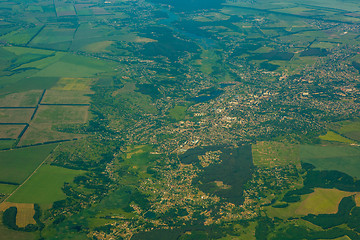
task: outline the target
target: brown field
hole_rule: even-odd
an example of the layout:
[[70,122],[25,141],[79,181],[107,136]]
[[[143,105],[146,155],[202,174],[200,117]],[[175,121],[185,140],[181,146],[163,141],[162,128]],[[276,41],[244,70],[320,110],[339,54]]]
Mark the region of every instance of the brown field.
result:
[[34,109],[0,109],[0,123],[25,123],[29,122],[32,115],[34,111]]
[[90,78],[61,78],[57,83],[52,89],[59,90],[71,90],[86,91],[90,91],[90,87],[95,80],[96,79]]
[[7,138],[16,139],[23,129],[24,129],[25,125],[0,125],[0,138]]
[[17,203],[5,202],[0,204],[0,211],[2,212],[11,207],[17,207],[16,224],[19,227],[24,227],[29,224],[36,224],[36,223],[33,217],[35,213],[34,206],[34,204],[28,203]]
[[49,89],[51,90],[47,90],[42,101],[43,104],[89,104],[90,102],[90,97],[89,95],[93,92],[89,91],[84,91],[64,90],[53,90]]
[[0,107],[35,107],[37,104],[40,97],[42,93],[42,90],[33,90],[24,92],[19,93],[15,93],[6,95],[0,97]]

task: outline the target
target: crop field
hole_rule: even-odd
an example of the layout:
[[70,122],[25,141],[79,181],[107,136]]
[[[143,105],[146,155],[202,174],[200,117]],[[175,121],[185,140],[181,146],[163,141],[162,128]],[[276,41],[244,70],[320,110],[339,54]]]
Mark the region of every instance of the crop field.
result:
[[170,109],[169,114],[168,114],[170,118],[175,119],[173,120],[179,121],[184,120],[186,117],[186,113],[187,107],[183,106],[175,106],[174,108]]
[[55,90],[64,90],[83,91],[90,91],[90,88],[91,84],[96,80],[93,78],[61,78],[57,83],[52,89]]
[[91,91],[84,91],[64,90],[57,90],[49,89],[51,90],[47,90],[42,101],[42,104],[89,104],[90,102],[90,97]]
[[60,124],[73,123],[85,123],[87,120],[88,116],[88,112],[89,106],[65,106],[53,105],[49,106],[45,105],[40,105],[35,118],[34,118],[33,122],[37,124],[44,123]]
[[62,28],[58,26],[54,26],[48,25],[50,26],[47,26],[31,41],[29,45],[31,46],[44,48],[58,50],[67,50],[70,46],[73,36],[75,29],[73,28]]
[[335,130],[341,134],[351,139],[358,141],[360,141],[360,121],[358,120],[354,120],[356,121],[345,121],[336,123],[332,126],[334,129]]
[[23,92],[4,95],[0,96],[0,107],[35,107],[43,91],[39,90],[32,90],[30,91]]
[[351,176],[356,177],[360,177],[360,147],[350,146],[330,146],[302,145],[300,148],[300,157],[301,161],[312,164],[319,170],[337,170],[345,173]]
[[0,150],[7,149],[11,148],[16,142],[16,140],[0,140]]
[[25,125],[0,125],[0,139],[16,139],[22,131],[24,129]]
[[41,28],[40,26],[34,26],[36,27],[28,28],[21,28],[15,31],[13,31],[5,35],[0,37],[0,40],[4,41],[8,43],[15,44],[24,45],[28,43],[31,39]]
[[335,189],[327,189],[315,188],[313,193],[309,194],[300,204],[295,213],[302,215],[313,214],[327,214],[336,213],[338,209],[338,206],[342,198],[353,195],[355,194],[352,192],[348,192],[342,191]]
[[53,166],[48,165],[44,165],[20,188],[8,199],[9,202],[24,203],[52,204],[54,202],[65,198],[67,196],[63,193],[62,188],[65,182],[72,182],[75,176],[81,175],[85,171],[74,170]]
[[0,213],[0,228],[1,236],[3,239],[10,240],[35,240],[39,239],[39,237],[37,233],[29,232],[25,232],[17,231],[10,229],[2,224],[2,213]]
[[32,115],[34,111],[34,109],[0,109],[0,123],[25,123],[29,122]]
[[300,168],[300,157],[299,159],[300,148],[298,145],[294,145],[289,143],[275,142],[258,142],[254,145],[252,145],[252,149],[253,159],[254,165],[261,167],[266,167],[270,168],[278,166],[285,166],[291,164],[293,164]]
[[96,53],[101,52],[108,52],[110,51],[106,49],[114,43],[114,41],[99,41],[101,42],[97,42],[86,45],[83,49],[84,50],[88,52]]
[[54,144],[48,144],[50,145],[37,146],[25,148],[16,149],[12,150],[0,151],[0,166],[1,164],[0,173],[0,181],[18,184],[22,183],[37,167],[50,153],[54,149],[56,145]]
[[57,131],[55,125],[51,123],[50,124],[42,123],[38,123],[40,124],[32,123],[21,139],[19,143],[19,146],[25,146],[42,143],[58,141],[64,140],[68,140],[80,137],[83,135],[78,134],[62,132]]
[[34,204],[21,203],[17,203],[5,202],[0,204],[0,211],[2,212],[11,207],[17,207],[16,224],[19,227],[24,227],[29,224],[36,224],[36,223],[33,217],[35,213],[34,206]]
[[328,141],[332,141],[346,143],[352,144],[350,143],[356,143],[353,140],[346,138],[332,131],[328,131],[326,135],[319,136],[320,139],[323,140]]

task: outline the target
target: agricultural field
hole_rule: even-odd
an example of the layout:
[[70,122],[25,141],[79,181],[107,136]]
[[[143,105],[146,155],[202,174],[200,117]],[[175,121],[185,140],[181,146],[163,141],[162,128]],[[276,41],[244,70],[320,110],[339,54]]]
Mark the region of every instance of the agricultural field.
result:
[[0,107],[35,107],[37,104],[42,93],[42,91],[40,90],[30,90],[32,91],[28,91],[17,93],[9,94],[0,96]]
[[252,145],[252,149],[253,159],[254,165],[261,167],[266,167],[270,168],[280,166],[286,166],[290,164],[300,167],[300,159],[299,155],[300,151],[300,146],[288,143],[276,142],[258,142],[254,145]]
[[359,120],[356,120],[352,121],[346,121],[334,123],[331,127],[339,133],[347,137],[356,141],[360,141],[360,122]]
[[61,105],[40,105],[32,124],[58,124],[81,123],[85,123],[88,118],[88,110],[89,106],[81,106]]
[[346,143],[352,144],[356,142],[348,138],[346,138],[332,131],[329,131],[325,134],[327,135],[322,135],[318,137],[322,140],[329,141],[330,141]]
[[[44,104],[67,104],[71,105],[82,104],[89,104],[90,102],[90,96],[92,93],[91,91],[87,91],[65,90],[57,90],[49,89],[51,90],[47,90],[41,103]],[[62,83],[57,83],[60,84]]]
[[47,144],[49,145],[38,146],[16,149],[12,150],[0,151],[0,163],[2,167],[0,169],[0,182],[19,184],[23,182],[37,167],[40,163],[44,161],[46,158],[56,146],[55,144]]
[[28,225],[29,224],[36,224],[36,223],[33,217],[35,213],[34,206],[34,204],[20,203],[15,203],[5,202],[0,204],[0,212],[2,212],[11,207],[17,207],[16,224],[19,227],[24,227]]
[[22,186],[8,199],[9,202],[22,203],[36,203],[46,205],[50,205],[54,202],[60,200],[65,199],[66,195],[62,190],[62,188],[65,182],[71,183],[75,176],[78,176],[84,173],[84,171],[74,170],[53,166],[48,165],[44,165],[39,169],[38,169],[34,175]]
[[17,139],[20,134],[23,130],[25,126],[26,125],[5,125],[1,124],[0,127],[0,139]]
[[360,167],[359,163],[360,155],[360,148],[355,146],[337,146],[329,145],[325,146],[321,145],[302,145],[300,148],[300,158],[302,162],[309,163],[313,165],[319,170],[336,170],[347,174],[354,177],[360,177]]
[[0,107],[0,123],[26,123],[30,121],[32,114],[33,116],[34,109],[30,108],[31,109],[15,109],[17,108],[9,109],[1,109]]

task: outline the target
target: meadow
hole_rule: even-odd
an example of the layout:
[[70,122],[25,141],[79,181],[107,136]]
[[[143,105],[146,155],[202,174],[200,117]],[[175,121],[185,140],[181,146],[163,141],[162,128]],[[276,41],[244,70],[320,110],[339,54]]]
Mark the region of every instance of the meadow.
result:
[[71,104],[69,105],[76,104],[89,104],[90,102],[90,97],[91,91],[86,91],[66,90],[57,90],[49,89],[51,90],[47,90],[42,101],[42,104]]
[[316,167],[316,170],[336,170],[347,174],[353,177],[360,177],[360,167],[359,162],[360,152],[360,148],[355,146],[339,146],[329,145],[325,146],[321,145],[302,145],[300,148],[300,158],[302,162],[310,163]]
[[60,200],[65,199],[66,195],[62,190],[62,188],[65,182],[71,183],[75,177],[84,173],[84,171],[74,170],[53,166],[47,165],[43,165],[30,179],[11,196],[8,200],[9,202],[24,203],[36,203],[40,204],[49,205],[56,201]]
[[22,183],[37,167],[41,162],[45,160],[48,155],[49,155],[56,145],[52,144],[40,146],[16,149],[12,150],[0,151],[0,165],[2,166],[0,169],[0,182],[7,182],[11,183],[18,184]]
[[32,115],[34,111],[34,109],[17,109],[13,108],[15,109],[0,109],[0,123],[25,123],[29,122]]

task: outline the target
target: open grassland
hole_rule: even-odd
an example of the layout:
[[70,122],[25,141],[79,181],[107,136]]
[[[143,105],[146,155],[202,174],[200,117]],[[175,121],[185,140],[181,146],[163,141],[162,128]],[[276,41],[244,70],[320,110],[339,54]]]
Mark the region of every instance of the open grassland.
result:
[[0,151],[0,181],[20,184],[35,170],[42,161],[44,161],[56,145],[54,144],[48,144],[50,145],[37,146],[25,148],[16,149],[12,150]]
[[64,90],[83,91],[90,91],[90,88],[91,84],[96,80],[92,78],[61,78],[57,83],[52,89],[55,90]]
[[35,107],[43,91],[39,90],[32,90],[30,91],[23,92],[4,95],[0,96],[0,107]]
[[185,120],[186,116],[186,113],[187,107],[183,106],[175,106],[174,108],[170,109],[168,116],[173,119],[177,121]]
[[319,136],[319,137],[321,140],[330,141],[340,142],[344,143],[348,143],[351,144],[356,142],[352,140],[344,137],[332,131],[328,131],[326,135]]
[[16,140],[0,140],[0,150],[7,149],[8,149],[14,146],[16,142]]
[[329,189],[315,188],[313,193],[302,195],[300,202],[290,203],[286,208],[275,208],[270,206],[265,208],[267,212],[270,217],[278,217],[284,219],[291,218],[289,217],[304,216],[310,214],[330,214],[338,212],[338,206],[342,198],[356,194],[352,192],[341,191],[336,189]]
[[75,29],[76,28],[63,28],[58,26],[52,25],[48,25],[31,41],[29,45],[31,46],[51,49],[60,50],[67,50],[70,46],[73,36]]
[[0,213],[0,231],[1,237],[2,239],[11,240],[35,240],[39,239],[39,237],[37,233],[31,232],[25,232],[17,231],[10,229],[2,224],[2,213]]
[[34,111],[34,109],[0,109],[0,123],[25,123],[29,122],[32,115]]
[[16,139],[22,131],[24,129],[25,125],[0,125],[0,140],[1,138],[10,139]]
[[0,193],[8,195],[9,194],[13,192],[17,187],[17,185],[7,184],[0,184]]
[[95,59],[87,57],[70,54],[66,54],[54,63],[43,69],[33,76],[46,77],[54,77],[71,78],[75,78],[90,77],[102,72],[112,71],[113,64],[109,62]]
[[19,227],[24,227],[28,225],[29,224],[36,224],[36,222],[33,217],[35,213],[34,206],[34,204],[24,203],[17,203],[5,202],[0,204],[0,211],[2,212],[11,207],[17,207],[16,224]]
[[0,37],[0,40],[11,44],[15,44],[24,45],[29,42],[34,35],[40,30],[41,26],[33,26],[35,27],[27,28],[21,28],[17,30],[11,32],[7,34]]
[[354,140],[359,141],[360,141],[360,121],[358,118],[357,120],[351,121],[346,121],[334,123],[331,127],[338,132],[343,135]]
[[312,164],[319,170],[336,170],[350,175],[354,177],[360,177],[360,147],[350,146],[334,146],[330,145],[326,146],[316,145],[302,145],[300,148],[300,157],[301,161]]
[[296,211],[296,213],[300,215],[315,214],[335,214],[338,210],[338,206],[342,198],[353,195],[355,194],[352,192],[348,192],[342,191],[335,189],[329,189],[315,188],[313,193],[309,194],[301,203]]
[[79,134],[60,132],[56,130],[56,125],[52,124],[40,123],[39,124],[33,123],[27,130],[21,139],[18,145],[21,146],[25,146],[42,143],[58,141],[64,140],[68,140],[80,137],[84,135]]
[[72,182],[75,176],[81,175],[85,171],[74,170],[53,166],[48,165],[44,165],[20,188],[9,198],[9,202],[26,203],[51,204],[55,201],[65,199],[66,195],[63,193],[62,188],[65,182]]
[[89,104],[90,102],[90,97],[91,91],[84,91],[64,90],[55,90],[49,89],[51,90],[47,90],[42,101],[42,104]]
[[300,167],[300,156],[299,158],[300,149],[298,145],[291,144],[289,143],[275,142],[258,142],[254,145],[252,145],[252,149],[253,159],[254,165],[261,167],[270,167],[268,168],[279,166],[286,166],[290,164],[297,165],[295,166]]
[[109,50],[107,50],[108,47],[114,43],[114,41],[99,41],[101,42],[97,42],[86,45],[83,49],[84,51],[92,53],[107,52],[109,52]]
[[87,106],[55,106],[53,105],[49,106],[45,105],[41,105],[38,110],[36,116],[33,121],[33,122],[37,124],[42,123],[65,124],[72,123],[84,123],[87,121],[88,115],[88,111],[89,107]]

